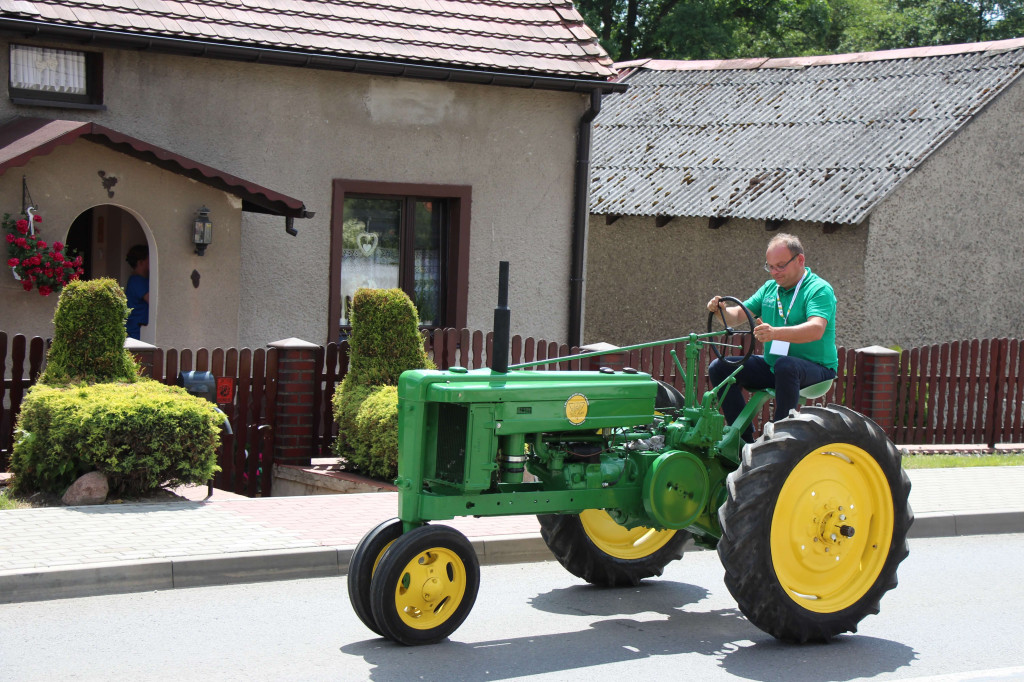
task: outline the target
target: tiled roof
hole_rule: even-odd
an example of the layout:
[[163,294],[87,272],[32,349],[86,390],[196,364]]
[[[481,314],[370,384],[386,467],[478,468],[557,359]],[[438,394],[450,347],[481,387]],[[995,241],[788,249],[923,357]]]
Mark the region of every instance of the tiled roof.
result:
[[1017,78],[1024,69],[1024,39],[989,43],[811,58],[709,62],[636,62],[618,66],[636,69],[625,76],[628,92],[607,97],[602,111],[595,121],[590,196],[590,213],[620,215],[707,216],[845,223],[859,223],[895,186]]
[[332,2],[320,0],[192,0],[184,3],[164,0],[0,0],[0,18],[24,20],[52,25],[251,47],[260,47],[314,54],[579,78],[605,78],[615,75],[612,63],[569,0],[349,0]]
[[311,217],[312,213],[307,212],[302,201],[255,184],[148,143],[94,123],[77,121],[27,117],[16,117],[0,126],[0,175],[12,168],[25,165],[34,157],[50,153],[58,146],[72,143],[80,138],[102,145],[165,169],[238,196],[243,200],[243,210],[295,218]]

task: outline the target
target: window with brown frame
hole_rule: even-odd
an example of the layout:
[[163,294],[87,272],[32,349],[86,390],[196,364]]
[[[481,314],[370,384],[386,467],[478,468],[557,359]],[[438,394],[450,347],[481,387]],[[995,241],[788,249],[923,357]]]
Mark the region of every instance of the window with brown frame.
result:
[[466,275],[468,268],[468,251],[470,187],[462,186],[335,180],[333,193],[330,319],[331,338],[345,338],[349,332],[352,296],[358,288],[402,288],[417,308],[422,328],[464,327],[466,316]]
[[82,51],[13,44],[9,45],[9,95],[13,103],[20,104],[80,108],[102,108],[102,54]]

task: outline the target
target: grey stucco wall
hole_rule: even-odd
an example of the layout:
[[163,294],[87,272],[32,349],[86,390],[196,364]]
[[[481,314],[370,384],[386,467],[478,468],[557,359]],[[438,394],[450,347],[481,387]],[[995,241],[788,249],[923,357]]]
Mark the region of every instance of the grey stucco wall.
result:
[[[676,218],[663,227],[656,227],[653,217],[624,217],[608,226],[603,215],[591,215],[589,224],[586,279],[584,340],[587,344],[601,341],[622,345],[675,337],[707,329],[706,302],[716,294],[732,296],[744,300],[769,278],[763,269],[766,245],[773,233],[765,231],[763,221],[732,219],[717,230],[709,229],[707,218]],[[839,303],[837,329],[838,343],[850,347],[866,343],[858,333],[863,324],[863,263],[868,231],[864,226],[845,227],[831,234],[824,234],[820,224],[792,223],[782,229],[799,237],[804,244],[809,268],[833,284]]]
[[[297,238],[284,234],[284,219],[244,213],[240,254],[240,298],[236,313],[237,344],[254,347],[294,335],[320,344],[328,338],[329,259],[332,179],[343,178],[376,181],[468,185],[472,187],[468,325],[489,330],[497,294],[497,261],[512,261],[512,332],[564,341],[567,331],[571,217],[576,125],[586,106],[585,95],[430,82],[104,49],[104,112],[18,106],[0,100],[0,119],[18,115],[91,120],[304,201],[316,218],[296,221]],[[0,68],[6,68],[7,48],[0,49]],[[211,252],[224,247],[217,234]]]
[[917,169],[876,209],[871,218],[865,270],[870,292],[864,334],[878,344],[908,346],[947,342],[960,339],[1003,337],[1020,338],[1024,330],[1024,300],[1018,292],[1024,275],[1024,80],[1019,79]]
[[[66,241],[71,224],[80,213],[97,206],[116,206],[131,211],[146,233],[150,248],[150,329],[145,329],[163,346],[181,348],[233,346],[237,337],[237,311],[239,303],[239,255],[241,204],[236,197],[80,138],[0,176],[0,210],[16,214],[21,208],[22,175],[28,179],[32,198],[40,208],[42,237],[48,242]],[[6,268],[0,275],[0,331],[47,338],[53,335],[52,319],[58,296],[43,297],[35,290],[25,293]],[[196,255],[186,229],[196,210],[205,203],[217,218],[213,243],[203,258]],[[125,246],[114,242],[113,230],[109,229],[103,259],[117,265],[124,261]],[[118,179],[111,197],[98,176],[99,171]],[[193,286],[190,276],[194,269],[201,274],[199,288]],[[117,277],[123,287],[127,277]]]

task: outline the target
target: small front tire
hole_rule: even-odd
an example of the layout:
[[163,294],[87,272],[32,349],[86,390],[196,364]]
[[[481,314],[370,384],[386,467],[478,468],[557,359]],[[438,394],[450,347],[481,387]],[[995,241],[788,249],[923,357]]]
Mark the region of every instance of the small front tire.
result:
[[384,553],[403,532],[403,524],[399,519],[393,518],[380,524],[366,534],[354,548],[349,564],[347,586],[350,602],[358,618],[371,630],[379,635],[383,635],[372,614],[370,603],[370,593],[372,577]]
[[479,562],[472,546],[462,533],[450,527],[438,525],[424,525],[400,536],[383,555],[371,582],[371,607],[374,620],[385,637],[405,645],[419,645],[436,643],[446,638],[460,626],[474,605],[479,586]]

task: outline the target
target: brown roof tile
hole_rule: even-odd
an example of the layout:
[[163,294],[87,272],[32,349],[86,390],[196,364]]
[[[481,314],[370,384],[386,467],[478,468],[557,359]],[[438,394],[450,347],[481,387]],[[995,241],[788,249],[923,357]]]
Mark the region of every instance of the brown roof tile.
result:
[[558,76],[606,78],[615,74],[605,53],[596,45],[594,35],[570,3],[559,0],[351,0],[340,2],[301,0],[194,0],[187,2],[156,0],[24,0],[16,5],[0,5],[0,17],[36,20],[55,24],[191,40],[220,42],[247,46],[312,50],[334,56],[371,57],[466,68],[480,68]]

